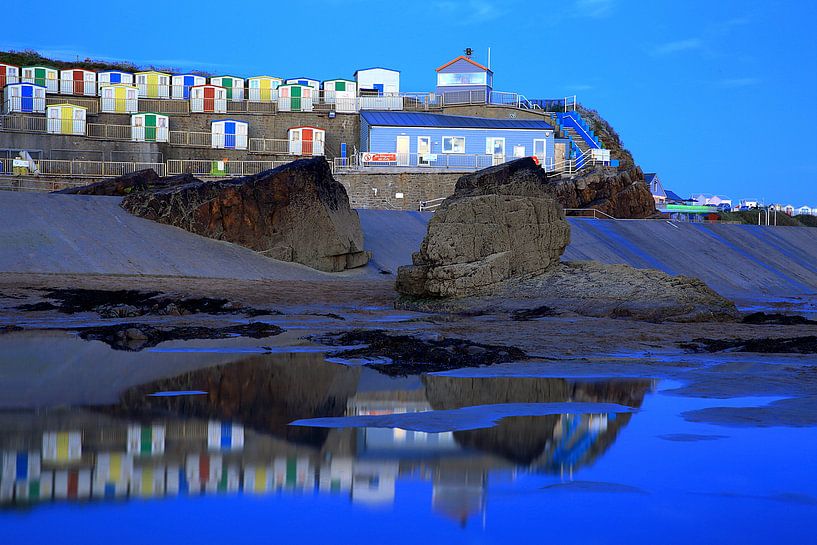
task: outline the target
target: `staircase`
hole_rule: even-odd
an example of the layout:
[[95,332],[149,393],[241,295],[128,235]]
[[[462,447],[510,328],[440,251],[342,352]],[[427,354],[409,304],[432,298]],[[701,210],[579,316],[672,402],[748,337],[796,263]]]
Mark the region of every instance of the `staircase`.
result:
[[580,154],[585,153],[590,147],[582,136],[578,132],[577,130],[572,127],[566,126],[562,127],[565,136],[569,138],[578,149]]

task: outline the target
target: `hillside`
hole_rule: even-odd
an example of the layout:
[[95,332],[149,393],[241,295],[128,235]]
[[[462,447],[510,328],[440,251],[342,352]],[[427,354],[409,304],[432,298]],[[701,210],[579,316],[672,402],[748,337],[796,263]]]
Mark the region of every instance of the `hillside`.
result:
[[[776,218],[776,224],[779,226],[817,227],[817,216],[799,215],[793,217],[778,211]],[[721,221],[736,222],[749,225],[758,225],[758,211],[754,210],[745,211],[723,212],[718,214]],[[765,223],[765,212],[761,221]],[[774,222],[774,213],[772,213],[772,222]]]
[[[80,60],[64,61],[48,58],[33,50],[12,51],[0,51],[0,63],[9,64],[20,67],[27,66],[45,66],[57,69],[80,68],[95,71],[118,70],[128,72],[134,72],[148,70],[154,70],[173,73],[178,73],[183,71],[179,68],[153,65],[137,65],[133,63],[124,61],[120,62],[108,61],[87,58]],[[209,76],[209,73],[193,69],[190,73],[200,75]]]

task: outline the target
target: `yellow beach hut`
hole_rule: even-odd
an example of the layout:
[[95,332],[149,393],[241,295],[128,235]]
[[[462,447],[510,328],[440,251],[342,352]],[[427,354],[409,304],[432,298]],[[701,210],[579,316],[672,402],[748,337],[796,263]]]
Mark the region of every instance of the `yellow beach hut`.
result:
[[139,90],[139,94],[140,98],[156,98],[165,99],[170,98],[170,90],[171,74],[155,71],[144,71],[135,73],[136,84]]
[[101,90],[100,111],[110,113],[135,113],[138,109],[139,90],[137,86],[122,84],[115,84],[102,87]]
[[277,89],[283,83],[283,79],[269,76],[256,76],[248,79],[248,99],[253,102],[274,102],[277,98]]
[[45,87],[47,93],[58,93],[59,89],[58,74],[57,70],[52,68],[39,66],[23,67],[21,81],[26,83],[30,83]]
[[84,107],[66,103],[62,104],[47,105],[47,132],[51,134],[78,135],[86,135],[86,108]]
[[245,79],[231,76],[217,76],[210,78],[210,84],[218,86],[225,87],[228,101],[244,101],[244,94]]
[[80,69],[67,69],[60,72],[60,94],[83,96],[96,96],[97,92],[96,79],[96,73],[88,70]]

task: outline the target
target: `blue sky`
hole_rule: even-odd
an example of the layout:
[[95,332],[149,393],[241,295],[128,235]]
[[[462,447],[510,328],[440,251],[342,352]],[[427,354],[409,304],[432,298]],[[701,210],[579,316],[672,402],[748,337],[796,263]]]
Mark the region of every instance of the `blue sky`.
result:
[[490,45],[496,90],[520,92],[530,98],[552,98],[576,94],[584,104],[597,109],[614,125],[644,171],[657,171],[667,187],[685,195],[695,192],[719,193],[735,198],[754,197],[786,204],[817,206],[817,39],[814,32],[817,10],[815,0],[643,2],[616,0],[579,0],[543,1],[429,0],[425,2],[367,2],[356,0],[306,0],[302,2],[231,2],[223,5],[198,1],[111,3],[108,9],[99,2],[41,0],[36,31],[28,24],[4,25],[0,40],[1,49],[32,49],[63,59],[90,57],[132,61],[186,69],[195,68],[249,75],[266,72],[281,76],[348,77],[358,68],[381,65],[402,69],[402,91],[433,90],[435,68],[472,46],[477,60],[484,61]]

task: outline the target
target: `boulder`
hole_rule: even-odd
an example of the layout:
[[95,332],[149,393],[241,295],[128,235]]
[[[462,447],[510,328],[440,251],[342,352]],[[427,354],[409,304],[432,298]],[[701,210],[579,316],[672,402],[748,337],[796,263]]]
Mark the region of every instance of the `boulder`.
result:
[[300,160],[254,175],[235,179],[204,182],[197,180],[151,191],[131,193],[122,200],[122,207],[135,215],[182,228],[197,234],[238,244],[254,250],[274,259],[300,263],[319,270],[333,272],[363,266],[368,262],[368,253],[363,251],[363,236],[357,212],[350,208],[348,196],[343,186],[333,178],[328,163],[322,158]]
[[454,194],[443,202],[429,223],[428,231],[419,251],[413,255],[413,265],[398,269],[397,289],[401,294],[418,297],[457,297],[490,293],[503,282],[510,279],[541,274],[558,261],[569,241],[569,228],[561,209],[547,191],[544,173],[529,157],[463,176],[457,183]]
[[607,167],[599,167],[570,178],[551,177],[548,184],[557,201],[565,208],[593,208],[617,219],[649,218],[658,215],[654,200],[640,168],[635,165],[626,170],[618,170]]
[[184,174],[167,177],[161,177],[152,169],[145,169],[117,177],[102,180],[85,186],[67,188],[54,193],[105,196],[122,196],[141,191],[151,191],[201,181],[189,174]]

